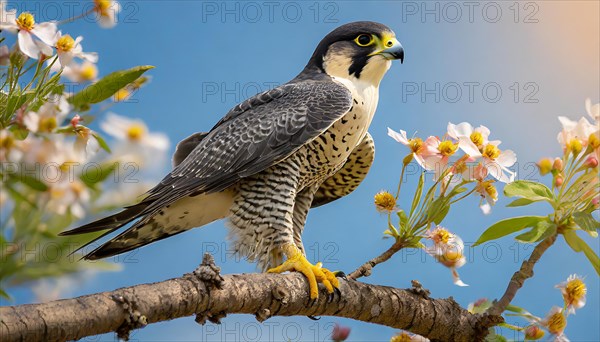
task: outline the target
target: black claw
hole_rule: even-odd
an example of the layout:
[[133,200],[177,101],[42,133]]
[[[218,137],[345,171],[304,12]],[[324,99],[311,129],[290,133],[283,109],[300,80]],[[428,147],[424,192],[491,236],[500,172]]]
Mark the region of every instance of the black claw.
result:
[[341,297],[342,295],[341,290],[338,288],[334,288],[334,293],[335,293],[339,294],[337,295]]
[[309,306],[313,306],[318,302],[318,298],[314,298],[316,299],[310,299],[309,302]]
[[335,292],[331,292],[333,293],[329,293],[327,297],[327,303],[331,303],[333,300],[335,296]]
[[345,272],[341,271],[334,271],[333,273],[335,277],[340,278],[341,278],[347,281],[348,280],[346,275]]
[[317,321],[321,319],[321,317],[318,317],[310,315],[308,316],[307,317],[312,320]]

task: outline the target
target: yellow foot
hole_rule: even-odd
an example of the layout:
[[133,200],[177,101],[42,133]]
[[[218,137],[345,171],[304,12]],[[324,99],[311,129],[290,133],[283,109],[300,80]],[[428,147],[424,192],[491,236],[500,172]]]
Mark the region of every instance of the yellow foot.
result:
[[283,247],[284,254],[287,256],[287,260],[280,266],[267,270],[268,273],[280,273],[288,271],[294,271],[302,273],[309,280],[310,296],[311,300],[316,300],[318,297],[318,283],[322,283],[326,288],[328,293],[332,295],[335,289],[339,288],[339,282],[334,273],[325,268],[323,268],[320,262],[314,265],[309,262],[296,246],[290,244]]

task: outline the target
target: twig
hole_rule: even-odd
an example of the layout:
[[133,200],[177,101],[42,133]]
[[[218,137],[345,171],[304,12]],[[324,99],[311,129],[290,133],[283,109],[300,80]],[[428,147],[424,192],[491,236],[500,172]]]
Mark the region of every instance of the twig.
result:
[[401,240],[397,240],[390,248],[380,255],[372,259],[365,263],[347,276],[349,280],[350,279],[355,280],[361,277],[366,276],[370,276],[372,271],[373,267],[390,259],[392,256],[403,248],[404,248],[404,242]]
[[514,298],[519,289],[522,287],[525,281],[533,276],[533,269],[536,264],[549,247],[553,245],[557,238],[557,234],[554,234],[541,242],[535,247],[529,258],[522,263],[520,270],[514,273],[503,296],[499,300],[495,302],[493,306],[486,312],[491,315],[497,316],[503,313]]

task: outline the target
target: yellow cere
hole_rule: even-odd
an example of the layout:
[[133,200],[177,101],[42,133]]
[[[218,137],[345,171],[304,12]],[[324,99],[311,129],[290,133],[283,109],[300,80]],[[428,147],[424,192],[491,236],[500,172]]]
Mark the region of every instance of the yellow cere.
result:
[[131,140],[137,141],[141,140],[145,133],[145,127],[139,124],[132,124],[127,130],[127,137]]
[[35,22],[34,17],[31,13],[27,12],[24,12],[20,14],[16,20],[16,22],[19,28],[23,30],[29,31],[33,29],[35,25]]
[[450,156],[454,154],[457,150],[458,148],[458,144],[448,140],[446,140],[439,143],[438,150],[442,155],[446,156]]
[[57,40],[56,44],[56,48],[58,51],[67,52],[71,51],[73,49],[75,42],[73,38],[70,35],[66,34]]
[[498,158],[501,152],[499,148],[497,146],[490,144],[489,144],[485,146],[482,153],[484,157],[494,160],[494,159]]

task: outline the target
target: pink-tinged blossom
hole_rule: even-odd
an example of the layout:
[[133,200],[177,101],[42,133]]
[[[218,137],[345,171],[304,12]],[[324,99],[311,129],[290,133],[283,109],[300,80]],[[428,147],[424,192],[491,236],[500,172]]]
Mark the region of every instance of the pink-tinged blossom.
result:
[[23,12],[17,17],[15,9],[7,10],[5,1],[0,1],[0,12],[2,15],[0,18],[0,30],[4,30],[17,34],[18,46],[22,53],[31,58],[38,59],[43,55],[48,56],[52,56],[52,50],[53,40],[57,31],[57,27],[55,23],[51,22],[36,23],[33,15],[28,12]]

